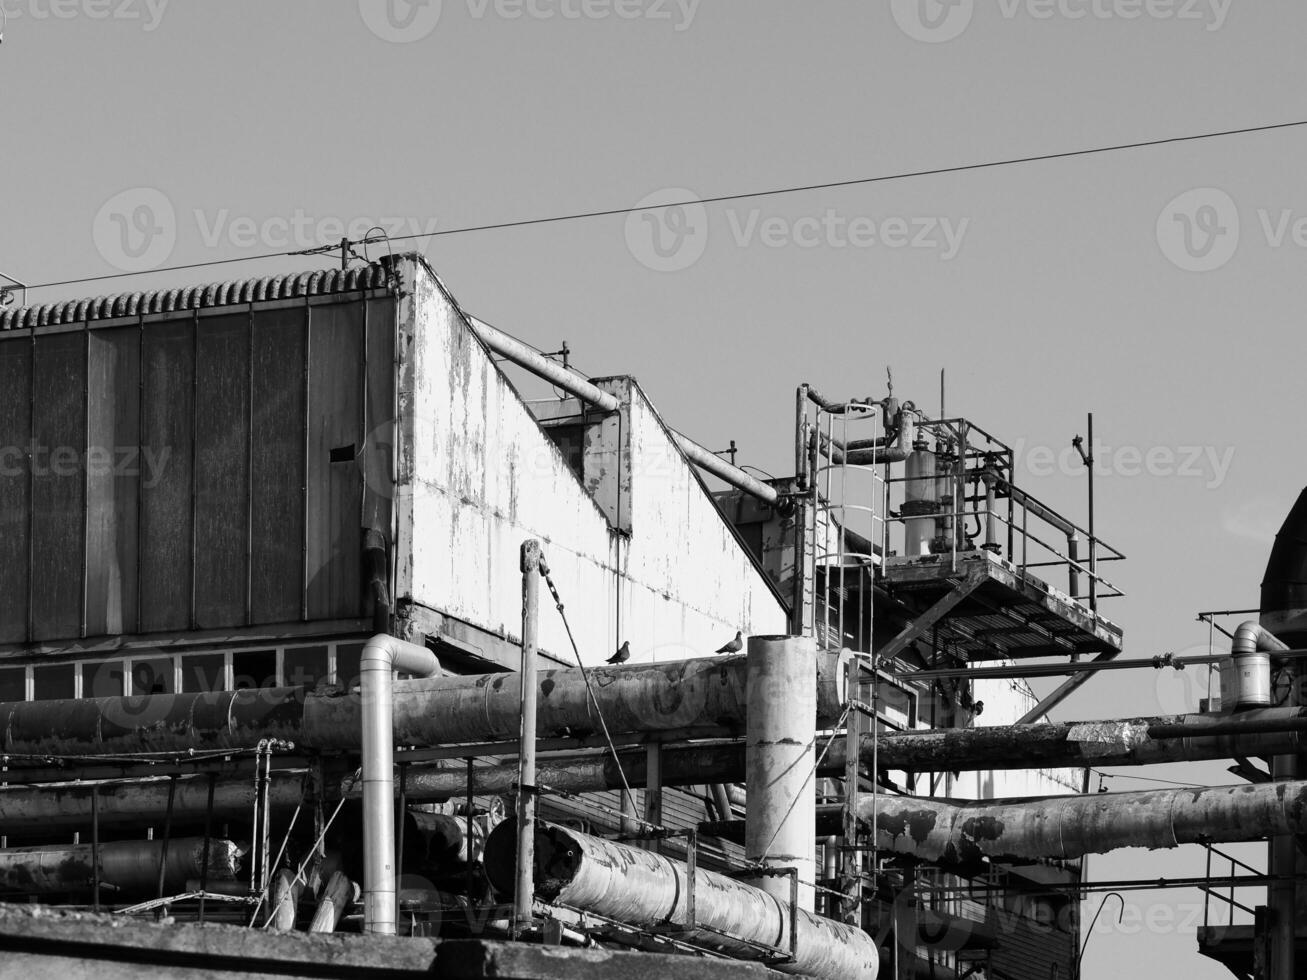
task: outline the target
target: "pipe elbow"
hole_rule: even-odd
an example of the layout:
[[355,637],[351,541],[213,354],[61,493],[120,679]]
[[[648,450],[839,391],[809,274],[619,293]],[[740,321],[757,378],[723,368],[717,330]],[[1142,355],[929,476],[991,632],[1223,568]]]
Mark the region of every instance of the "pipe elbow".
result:
[[421,676],[437,676],[440,672],[440,664],[434,653],[426,648],[387,634],[376,634],[365,644],[360,661],[360,673],[397,670]]
[[1278,651],[1287,650],[1288,646],[1277,638],[1257,621],[1246,621],[1236,628],[1233,635],[1231,652],[1234,657],[1243,656],[1260,651]]

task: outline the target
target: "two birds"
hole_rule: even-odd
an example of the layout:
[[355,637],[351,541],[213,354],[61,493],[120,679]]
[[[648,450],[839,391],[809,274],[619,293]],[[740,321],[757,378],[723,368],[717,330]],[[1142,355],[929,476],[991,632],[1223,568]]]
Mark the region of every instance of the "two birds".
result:
[[[605,662],[614,666],[625,663],[632,657],[628,641],[624,641],[614,654]],[[739,652],[744,647],[742,632],[737,630],[735,637],[717,650],[717,654],[730,654]]]

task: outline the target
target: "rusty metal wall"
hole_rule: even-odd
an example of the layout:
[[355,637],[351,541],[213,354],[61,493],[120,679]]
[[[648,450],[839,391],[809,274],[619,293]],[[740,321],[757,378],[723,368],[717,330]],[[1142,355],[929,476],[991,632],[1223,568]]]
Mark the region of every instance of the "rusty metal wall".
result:
[[368,433],[385,429],[393,415],[394,301],[385,294],[354,294],[199,309],[0,332],[0,641],[16,653],[27,643],[360,617],[366,613],[360,553],[366,503],[383,530],[389,530],[389,493],[371,493],[364,471]]

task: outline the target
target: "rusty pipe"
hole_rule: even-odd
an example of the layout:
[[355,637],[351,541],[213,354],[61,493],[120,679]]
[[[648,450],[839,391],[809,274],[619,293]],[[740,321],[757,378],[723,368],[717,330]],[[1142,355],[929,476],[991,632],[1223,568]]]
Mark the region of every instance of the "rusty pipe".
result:
[[364,849],[364,932],[394,936],[397,926],[395,866],[396,853],[395,838],[393,740],[393,674],[396,670],[426,676],[439,673],[439,661],[430,650],[386,634],[378,634],[366,643],[361,655],[360,676],[362,711],[362,768]]
[[[80,844],[0,849],[0,890],[30,894],[89,894],[96,872],[91,845]],[[152,893],[157,887],[165,841],[131,840],[99,843],[99,877],[103,887],[110,887],[124,893]],[[163,865],[165,886],[175,891],[183,889],[188,878],[200,876],[206,842],[199,837],[168,841],[167,858]],[[231,840],[211,840],[209,844],[209,877],[218,880],[233,881],[239,870],[239,847]]]
[[[878,848],[922,860],[967,865],[983,860],[1073,859],[1126,847],[1171,848],[1184,844],[1249,841],[1307,831],[1307,782],[1295,781],[1026,799],[1009,802],[950,803],[926,798],[880,796],[873,831]],[[870,799],[860,806],[859,818],[870,827],[874,816]]]
[[[796,909],[757,888],[734,879],[697,868],[691,883],[688,866],[662,855],[557,826],[539,824],[536,843],[536,896],[642,928],[682,926],[694,942],[736,957],[758,958],[760,946],[794,951],[793,959],[775,964],[775,970],[831,980],[876,980],[879,964],[878,950],[872,938],[860,929]],[[514,881],[515,830],[509,820],[494,830],[486,844],[485,867],[494,887],[508,892]],[[695,899],[694,922],[690,924],[687,897],[692,886]]]

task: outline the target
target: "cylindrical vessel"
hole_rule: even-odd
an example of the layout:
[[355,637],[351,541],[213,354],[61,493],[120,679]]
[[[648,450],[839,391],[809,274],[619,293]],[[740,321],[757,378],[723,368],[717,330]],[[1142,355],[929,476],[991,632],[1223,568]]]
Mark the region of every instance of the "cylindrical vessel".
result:
[[[791,914],[797,923],[793,960],[775,963],[774,970],[828,980],[875,980],[879,967],[878,949],[870,936],[862,930],[792,907],[755,887],[717,873],[695,869],[695,927],[681,934],[688,940],[738,958],[759,959],[762,946],[787,952],[791,947]],[[570,829],[541,823],[537,825],[535,873],[537,897],[639,927],[688,926],[688,866],[653,852],[594,837]],[[493,886],[506,893],[513,887],[516,828],[507,820],[492,833],[486,844],[486,870]]]
[[1236,705],[1240,708],[1253,708],[1270,706],[1272,702],[1271,687],[1271,655],[1265,651],[1253,651],[1232,657],[1237,695]]
[[935,454],[927,448],[925,440],[913,442],[913,451],[905,460],[904,500],[901,511],[905,518],[905,541],[904,554],[909,557],[930,554],[935,530],[934,516],[938,510]]
[[[34,894],[90,894],[95,876],[92,845],[77,845],[0,849],[0,889],[10,892]],[[111,886],[127,894],[153,893],[157,887],[163,840],[106,842],[99,845],[99,876],[102,886]],[[189,879],[200,876],[205,848],[203,838],[170,840],[164,873],[164,888],[179,892]],[[239,848],[231,840],[209,840],[209,878],[213,881],[234,879],[239,870]]]
[[[753,636],[748,641],[748,705],[746,731],[746,860],[760,865],[795,869],[798,876],[798,903],[801,910],[814,911],[816,827],[815,808],[815,731],[812,722],[816,712],[815,638],[803,636]],[[791,878],[770,876],[757,879],[754,884],[778,899],[790,900]]]

